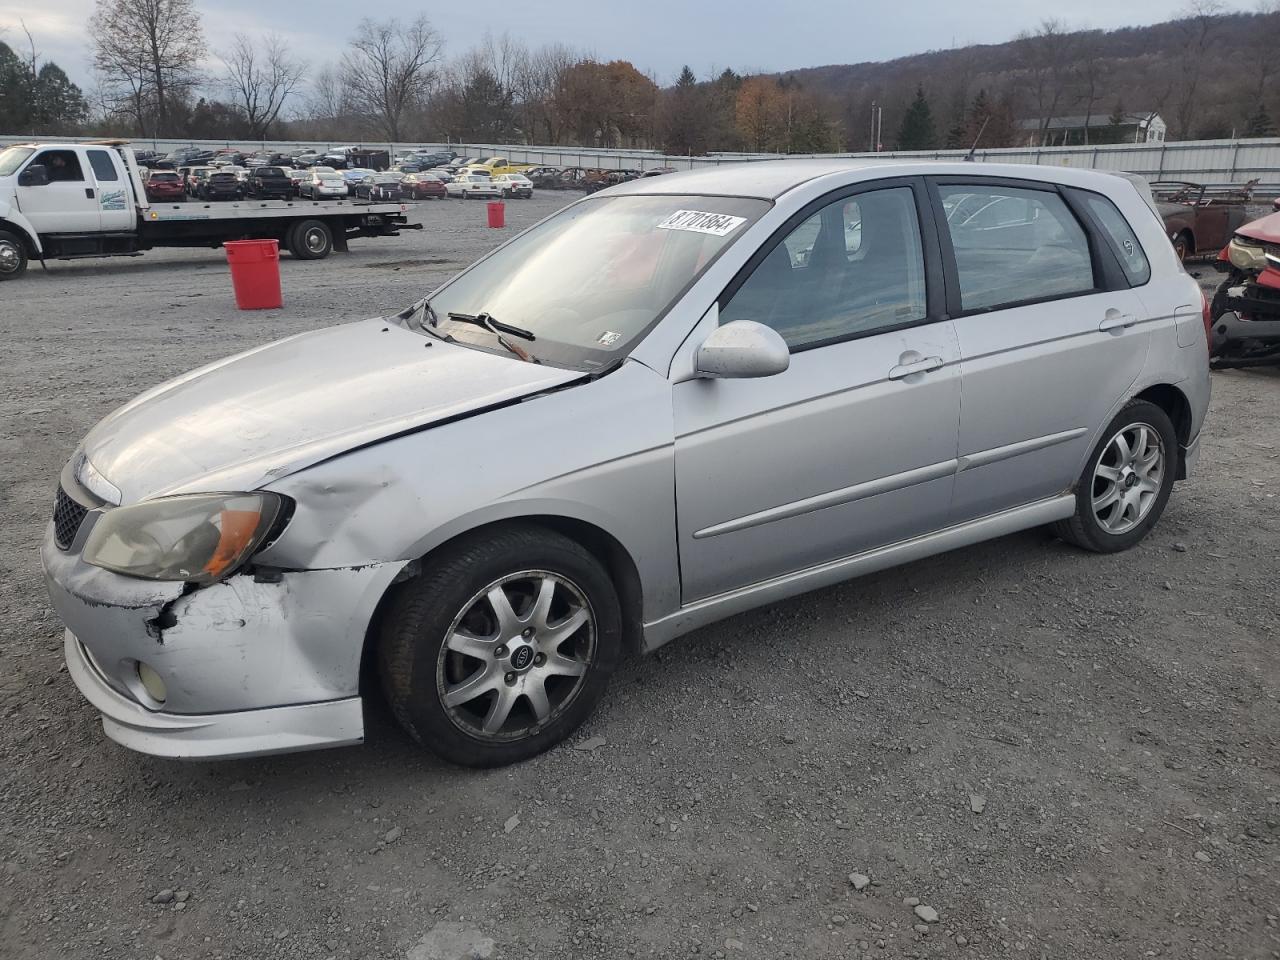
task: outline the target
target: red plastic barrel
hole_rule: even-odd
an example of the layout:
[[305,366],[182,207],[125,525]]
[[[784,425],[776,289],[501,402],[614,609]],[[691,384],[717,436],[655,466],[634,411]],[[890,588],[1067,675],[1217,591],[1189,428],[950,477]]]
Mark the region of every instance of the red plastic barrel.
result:
[[231,273],[237,307],[241,310],[274,309],[282,307],[282,296],[280,280],[278,240],[256,240],[228,241],[224,245]]
[[488,220],[488,226],[491,228],[501,228],[505,226],[505,204],[501,201],[492,201],[487,204]]

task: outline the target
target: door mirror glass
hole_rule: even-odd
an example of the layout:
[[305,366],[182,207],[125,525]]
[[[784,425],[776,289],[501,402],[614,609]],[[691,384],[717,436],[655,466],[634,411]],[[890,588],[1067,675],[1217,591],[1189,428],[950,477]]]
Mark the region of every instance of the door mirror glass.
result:
[[25,169],[19,176],[19,186],[42,186],[49,184],[49,178],[47,170],[45,166],[41,164],[32,164]]
[[696,371],[700,376],[712,378],[755,378],[775,375],[788,370],[790,355],[786,342],[778,332],[760,323],[747,320],[740,320],[718,327],[699,348],[696,361]]

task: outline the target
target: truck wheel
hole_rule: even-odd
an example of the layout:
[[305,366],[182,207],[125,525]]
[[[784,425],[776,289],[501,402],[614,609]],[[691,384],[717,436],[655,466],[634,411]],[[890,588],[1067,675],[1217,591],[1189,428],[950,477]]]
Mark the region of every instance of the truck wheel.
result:
[[306,260],[318,260],[328,256],[333,246],[333,237],[330,229],[323,221],[311,219],[303,221],[295,226],[290,234],[288,246],[291,253],[295,258]]
[[11,232],[0,231],[0,281],[13,279],[25,272],[28,261],[25,245],[22,239]]

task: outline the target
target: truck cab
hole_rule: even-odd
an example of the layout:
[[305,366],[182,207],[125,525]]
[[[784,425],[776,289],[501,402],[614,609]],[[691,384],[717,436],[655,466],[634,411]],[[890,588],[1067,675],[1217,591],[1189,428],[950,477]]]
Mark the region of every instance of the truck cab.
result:
[[141,185],[132,183],[132,175],[118,152],[107,146],[79,144],[44,144],[9,147],[0,153],[0,221],[7,220],[42,237],[132,230],[136,221],[135,197],[141,192]]

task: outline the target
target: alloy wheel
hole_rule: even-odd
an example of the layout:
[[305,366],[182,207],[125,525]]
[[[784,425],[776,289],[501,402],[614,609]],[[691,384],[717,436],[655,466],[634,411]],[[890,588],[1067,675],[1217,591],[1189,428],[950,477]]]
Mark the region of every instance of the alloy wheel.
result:
[[475,594],[452,621],[437,662],[436,681],[439,700],[453,725],[479,739],[509,741],[531,736],[563,713],[579,693],[596,652],[596,619],[583,590],[565,576],[542,570],[525,570],[501,577]]
[[1146,518],[1158,499],[1163,482],[1167,459],[1161,434],[1149,424],[1138,422],[1127,425],[1116,432],[1104,448],[1095,467],[1092,488],[1092,508],[1100,528],[1107,533],[1117,535],[1127,533]]

